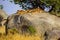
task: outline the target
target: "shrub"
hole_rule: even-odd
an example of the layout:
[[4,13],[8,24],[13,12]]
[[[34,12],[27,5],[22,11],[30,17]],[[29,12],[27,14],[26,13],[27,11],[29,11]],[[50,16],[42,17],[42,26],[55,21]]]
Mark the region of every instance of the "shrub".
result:
[[33,29],[33,26],[29,26],[29,31],[33,34],[35,34],[36,31],[34,27]]

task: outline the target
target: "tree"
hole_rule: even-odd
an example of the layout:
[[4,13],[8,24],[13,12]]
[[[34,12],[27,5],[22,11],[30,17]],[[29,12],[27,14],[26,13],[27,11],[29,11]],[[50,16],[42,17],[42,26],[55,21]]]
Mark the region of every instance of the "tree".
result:
[[58,12],[60,11],[60,5],[59,7],[60,3],[60,0],[42,0],[42,2],[44,2],[49,5],[54,5],[53,10],[53,11]]
[[3,9],[3,5],[0,5],[0,9]]
[[22,8],[26,10],[29,9],[33,9],[39,7],[40,7],[40,2],[41,4],[40,0],[13,0],[15,4],[19,4]]
[[[44,10],[46,9],[44,8],[48,8],[50,13],[52,10],[53,12],[58,13],[60,13],[60,5],[59,7],[60,3],[60,0],[13,0],[15,4],[19,4],[23,9],[28,10],[26,9],[31,9],[38,8],[38,7]],[[50,10],[50,6],[52,6],[52,8]]]

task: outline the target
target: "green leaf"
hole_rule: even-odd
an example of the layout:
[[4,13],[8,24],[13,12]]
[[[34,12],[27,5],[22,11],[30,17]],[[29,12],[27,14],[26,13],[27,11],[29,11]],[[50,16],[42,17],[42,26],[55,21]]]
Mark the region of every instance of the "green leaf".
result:
[[29,26],[29,30],[33,35],[36,31],[35,28],[32,27],[34,26]]

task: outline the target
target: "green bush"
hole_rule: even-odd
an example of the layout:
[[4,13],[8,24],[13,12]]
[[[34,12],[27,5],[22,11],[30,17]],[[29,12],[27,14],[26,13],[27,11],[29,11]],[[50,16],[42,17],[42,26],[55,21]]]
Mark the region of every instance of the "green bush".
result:
[[34,26],[29,26],[29,30],[33,35],[36,31],[35,28],[32,27]]

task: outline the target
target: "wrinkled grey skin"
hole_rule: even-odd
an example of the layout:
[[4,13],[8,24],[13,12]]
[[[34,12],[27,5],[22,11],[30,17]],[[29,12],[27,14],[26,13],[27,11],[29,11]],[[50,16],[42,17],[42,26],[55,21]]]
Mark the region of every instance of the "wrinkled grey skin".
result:
[[47,40],[60,40],[60,29],[55,29],[51,30],[48,34],[48,36]]
[[3,26],[7,19],[7,15],[8,16],[1,8],[0,11],[0,26]]
[[8,17],[7,28],[9,29],[13,28],[17,28],[19,33],[21,33],[27,30],[28,29],[24,30],[26,29],[23,30],[22,28],[21,30],[22,26],[27,26],[26,28],[28,28],[30,24],[31,26],[31,23],[29,22],[27,22],[29,21],[22,16],[20,15],[16,15],[14,14]]
[[[26,30],[21,30],[21,27],[25,25],[26,26],[32,25],[36,30],[36,35],[38,35],[44,38],[44,40],[54,40],[52,39],[57,40],[60,38],[59,34],[60,36],[60,18],[57,17],[53,15],[48,14],[48,13],[43,12],[41,13],[33,14],[29,13],[29,14],[20,15],[14,14],[8,17],[8,21],[7,26],[9,28],[17,28],[20,34],[21,33],[28,31]],[[28,27],[27,28],[28,30]]]

